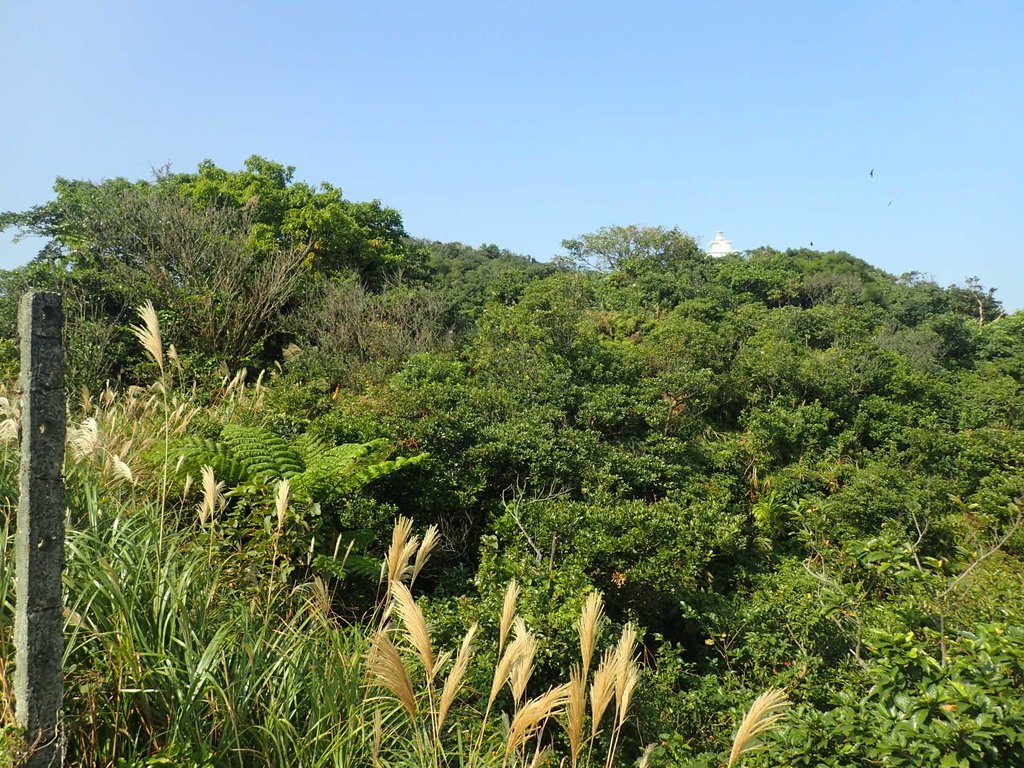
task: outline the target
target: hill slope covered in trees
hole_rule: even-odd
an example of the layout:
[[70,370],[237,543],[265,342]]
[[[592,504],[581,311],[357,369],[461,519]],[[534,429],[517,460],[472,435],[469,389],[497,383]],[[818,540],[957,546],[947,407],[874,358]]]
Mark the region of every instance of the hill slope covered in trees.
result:
[[[565,241],[566,256],[548,265],[500,249],[411,239],[398,213],[378,202],[352,203],[336,187],[295,183],[292,169],[255,157],[238,173],[203,164],[194,174],[161,173],[151,182],[58,180],[55,201],[0,217],[0,225],[46,236],[49,244],[37,261],[2,275],[0,361],[8,378],[16,373],[14,306],[29,284],[65,293],[72,425],[82,444],[67,459],[71,520],[95,557],[116,559],[114,517],[175,532],[152,556],[190,574],[188,563],[222,563],[217,578],[188,598],[180,585],[182,627],[201,624],[196,601],[209,607],[210,632],[238,633],[257,655],[291,641],[311,666],[348,658],[351,677],[329,681],[371,732],[373,709],[356,695],[380,596],[376,568],[399,514],[440,531],[441,542],[414,587],[434,644],[455,650],[475,623],[479,649],[445,743],[475,739],[496,665],[505,585],[516,580],[520,615],[540,640],[526,691],[532,696],[569,677],[578,657],[577,620],[591,589],[603,593],[607,643],[626,625],[637,628],[640,677],[627,724],[597,736],[617,742],[616,764],[630,765],[648,744],[650,765],[711,766],[724,759],[737,717],[762,690],[781,686],[795,705],[765,751],[743,758],[760,765],[1010,765],[1024,757],[1024,538],[1020,500],[1024,495],[1024,316],[1004,314],[993,293],[972,281],[945,289],[916,275],[894,277],[845,253],[763,248],[714,260],[678,229],[615,225]],[[219,765],[289,764],[256,734],[274,733],[270,691],[223,721],[229,687],[171,695],[189,680],[149,674],[163,655],[179,658],[135,628],[153,656],[137,660],[110,644],[99,598],[72,550],[67,597],[76,623],[69,653],[69,742],[87,764],[143,764],[157,754]],[[370,747],[354,735],[297,716],[303,705],[285,711],[294,743],[309,735],[308,764],[360,764]],[[139,344],[137,309],[152,301],[166,358]],[[288,642],[234,609],[244,604],[288,622],[307,616]],[[11,445],[4,466],[5,521],[12,521],[17,455]],[[571,738],[551,726],[539,737],[558,754],[572,754]],[[315,687],[317,673],[294,668],[296,702]],[[346,638],[314,645],[328,626]],[[112,708],[103,719],[90,714],[101,700]],[[1,629],[10,638],[9,591]],[[209,651],[228,668],[226,648]]]

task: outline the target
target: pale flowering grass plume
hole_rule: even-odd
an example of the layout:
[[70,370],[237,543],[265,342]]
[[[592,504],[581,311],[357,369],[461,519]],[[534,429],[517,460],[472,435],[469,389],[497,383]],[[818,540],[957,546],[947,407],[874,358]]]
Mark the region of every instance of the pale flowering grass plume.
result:
[[202,498],[197,508],[200,524],[204,525],[227,504],[223,494],[224,481],[216,481],[213,466],[205,465],[201,468],[202,490]]
[[243,385],[247,375],[247,369],[242,367],[229,379],[226,375],[222,381],[223,389],[222,397],[227,400],[231,400],[243,389]]
[[635,670],[636,631],[632,623],[628,623],[623,627],[621,635],[614,652],[615,694],[617,714],[617,721],[621,723],[628,707],[632,692],[636,682],[635,675],[630,673]]
[[392,539],[385,559],[382,564],[381,579],[389,589],[391,584],[403,580],[409,568],[409,561],[417,549],[418,539],[412,535],[413,520],[401,515],[396,521],[392,531]]
[[520,617],[516,617],[515,622],[516,627],[515,636],[512,642],[508,644],[496,667],[488,700],[488,704],[493,703],[502,687],[510,680],[514,668],[528,655],[532,658],[536,645],[535,640],[526,628],[524,622]]
[[617,748],[623,725],[639,680],[639,669],[635,661],[636,639],[636,631],[632,623],[627,623],[623,628],[620,638],[611,656],[609,666],[612,673],[615,704],[615,713],[605,766],[611,768],[612,760]]
[[583,680],[585,681],[590,668],[598,630],[603,613],[603,602],[601,594],[595,590],[589,593],[586,600],[577,624],[577,629],[580,641]]
[[503,605],[500,619],[499,630],[499,639],[498,654],[503,652],[516,611],[516,605],[520,592],[518,584],[516,580],[512,579],[507,586],[503,601]]
[[526,630],[525,623],[522,623],[522,631],[516,633],[515,642],[520,642],[522,646],[519,656],[511,666],[509,673],[509,683],[514,701],[518,704],[524,697],[526,688],[532,676],[537,648],[537,641],[533,634]]
[[244,409],[256,414],[262,407],[265,390],[263,382],[266,373],[265,369],[260,371],[251,387],[246,385],[249,379],[249,370],[243,366],[232,375],[225,365],[219,395],[220,404],[229,406],[231,410]]
[[0,442],[5,443],[17,443],[19,439],[19,426],[17,421],[9,418],[5,418],[0,423]]
[[290,484],[288,478],[283,478],[276,484],[275,501],[275,508],[277,520],[277,532],[281,533],[284,529],[288,507],[290,491]]
[[0,441],[7,443],[17,442],[19,437],[20,425],[20,406],[16,397],[0,396]]
[[472,654],[472,643],[478,630],[478,625],[473,622],[463,639],[460,649],[453,666],[446,679],[443,687],[438,709],[437,728],[438,734],[462,685]]
[[117,455],[128,457],[131,452],[135,443],[135,439],[131,437],[123,440],[120,444],[116,451]]
[[596,737],[600,730],[600,723],[615,694],[616,667],[613,649],[608,649],[604,653],[592,680],[590,688],[591,718],[591,738]]
[[193,404],[187,401],[182,401],[170,412],[166,418],[169,434],[173,437],[177,437],[184,433],[189,424],[199,411]]
[[201,411],[200,407],[187,398],[164,398],[151,390],[133,386],[120,392],[107,387],[97,397],[87,396],[83,400],[84,417],[76,424],[69,423],[67,434],[67,453],[72,460],[90,462],[99,466],[105,474],[123,480],[127,478],[124,468],[112,460],[114,456],[132,469],[134,484],[144,483],[152,473],[147,462],[137,459],[158,445],[185,433],[190,423]]
[[437,664],[431,647],[429,633],[423,613],[406,585],[399,581],[391,584],[391,596],[399,617],[405,629],[405,635],[410,644],[415,650],[425,671],[428,684],[432,683],[437,671]]
[[383,713],[379,706],[373,711],[373,737],[371,749],[371,765],[376,766],[379,764],[379,759],[383,738]]
[[115,454],[110,457],[110,474],[113,480],[126,482],[129,484],[134,484],[134,475],[131,469],[127,463],[121,459],[119,455]]
[[319,620],[321,629],[332,632],[336,627],[332,620],[332,595],[327,583],[321,576],[316,575],[308,585],[307,595],[304,602],[311,615]]
[[571,764],[574,768],[578,763],[582,745],[586,699],[586,684],[582,667],[573,664],[570,673],[568,697],[565,714],[566,721],[565,726],[566,733],[569,741]]
[[640,671],[634,660],[628,666],[625,672],[625,676],[623,687],[622,698],[617,703],[617,726],[621,728],[625,721],[626,716],[632,703],[633,695],[639,682]]
[[414,583],[417,577],[429,558],[439,541],[439,532],[436,525],[431,525],[428,528],[417,550],[410,580],[410,586]]
[[98,421],[95,417],[87,417],[76,427],[71,427],[67,432],[67,442],[73,457],[77,460],[87,459],[91,460],[96,458],[100,445],[100,433]]
[[538,748],[535,752],[534,756],[529,765],[529,768],[540,768],[548,763],[548,761],[552,754],[552,748],[549,746],[542,748]]
[[194,476],[190,473],[188,473],[185,478],[181,497],[182,504],[184,504],[190,493],[194,480]]
[[167,357],[174,365],[178,375],[178,379],[181,380],[184,378],[184,370],[181,362],[180,357],[175,345],[171,344],[168,348],[167,353]]
[[518,709],[512,719],[506,739],[505,757],[507,757],[520,748],[535,734],[543,727],[545,723],[563,707],[568,700],[569,692],[567,684],[561,684],[550,689],[541,695],[527,701]]
[[159,323],[156,311],[151,301],[147,301],[143,306],[137,309],[141,324],[130,328],[143,347],[157,365],[162,377],[164,370],[164,355]]
[[[5,395],[0,396],[0,416],[8,418],[18,418],[20,414],[20,409],[16,395],[9,396]],[[5,386],[2,390],[10,392]]]
[[117,398],[117,391],[112,387],[108,381],[102,392],[101,392],[99,400],[101,407],[105,408],[109,408],[113,405]]
[[83,385],[81,389],[80,398],[80,407],[81,413],[86,414],[91,412],[93,407],[93,402],[94,402],[92,394],[88,386]]
[[403,706],[411,719],[415,722],[417,710],[416,700],[411,678],[401,659],[400,655],[386,631],[380,630],[375,633],[370,649],[367,661],[367,672],[370,683],[378,685],[389,691]]
[[266,391],[263,382],[266,373],[266,369],[261,369],[257,377],[251,390],[251,395],[248,399],[248,405],[254,411],[262,410],[265,391]]
[[[635,657],[638,633],[627,623],[616,645],[605,650],[595,671],[587,671],[593,662],[604,616],[601,594],[595,592],[586,597],[576,625],[580,642],[580,661],[571,666],[568,681],[532,697],[529,692],[539,647],[538,640],[515,610],[520,593],[518,584],[511,580],[504,594],[498,630],[498,656],[483,712],[467,712],[454,716],[472,659],[478,625],[473,623],[463,637],[457,653],[434,648],[424,615],[412,592],[412,584],[439,539],[435,528],[428,529],[421,542],[412,532],[412,521],[403,517],[396,520],[390,546],[381,568],[381,581],[387,587],[376,632],[372,636],[366,659],[366,685],[377,692],[376,701],[396,702],[394,707],[375,708],[370,765],[390,764],[380,750],[389,750],[391,741],[405,765],[509,766],[540,766],[550,764],[554,755],[547,729],[553,719],[564,728],[570,755],[560,764],[568,768],[602,764],[607,768],[615,764],[615,752],[640,673]],[[497,728],[488,720],[502,690],[507,684],[512,705],[502,716],[503,727]],[[476,737],[471,744],[464,738],[467,713],[475,722]],[[603,737],[601,723],[616,702],[609,736]],[[607,752],[600,762],[591,761],[599,738]],[[485,740],[489,733],[491,739],[504,737],[504,745]],[[588,693],[592,725],[587,727]]]
[[[67,431],[67,443],[69,455],[76,461],[85,461],[98,464],[104,475],[113,482],[125,482],[133,485],[137,480],[127,460],[133,447],[134,439],[129,437],[118,442],[116,436],[104,435],[104,431],[96,417],[90,416],[82,420],[79,425],[70,427]],[[117,422],[116,418],[109,418],[110,427],[116,427]]]
[[731,768],[743,755],[764,746],[760,736],[779,727],[779,723],[790,703],[785,690],[776,688],[764,692],[754,702],[741,723],[735,736],[727,765]]

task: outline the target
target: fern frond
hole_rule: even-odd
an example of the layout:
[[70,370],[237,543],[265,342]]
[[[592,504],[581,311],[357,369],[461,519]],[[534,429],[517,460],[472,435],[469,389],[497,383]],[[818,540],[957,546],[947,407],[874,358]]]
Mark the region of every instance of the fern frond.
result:
[[293,487],[322,502],[331,502],[360,489],[376,479],[392,473],[408,465],[420,462],[426,458],[426,454],[410,457],[401,457],[391,460],[376,460],[388,444],[386,440],[376,440],[363,444],[348,444],[332,447],[316,455],[308,455],[306,470],[292,480]]
[[280,478],[289,479],[302,473],[306,469],[301,455],[282,437],[265,428],[228,425],[223,429],[221,437],[240,462],[249,469],[249,479],[265,484]]
[[306,466],[320,454],[330,449],[332,446],[321,439],[309,433],[304,433],[296,438],[292,443],[292,447],[298,452]]
[[410,457],[401,457],[361,467],[342,479],[335,491],[340,495],[357,490],[380,478],[393,473],[405,467],[417,464],[429,458],[428,454],[425,453]]
[[210,438],[187,437],[175,442],[171,447],[167,463],[176,468],[176,475],[182,479],[190,475],[196,477],[201,475],[202,467],[207,465],[212,467],[218,479],[223,480],[226,486],[232,487],[249,479],[248,470],[236,457],[227,444]]
[[334,457],[331,461],[348,461],[348,463],[354,463],[366,456],[370,449],[369,444],[361,443],[334,445],[328,444],[317,438],[304,434],[295,441],[294,446],[299,452],[308,467],[323,459],[325,455],[329,453]]

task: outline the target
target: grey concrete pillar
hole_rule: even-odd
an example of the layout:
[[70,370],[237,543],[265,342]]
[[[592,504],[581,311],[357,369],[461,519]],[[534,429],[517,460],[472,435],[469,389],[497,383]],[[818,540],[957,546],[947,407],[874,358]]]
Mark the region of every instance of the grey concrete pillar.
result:
[[21,300],[18,319],[21,350],[21,374],[19,385],[22,395],[20,488],[15,549],[17,583],[15,629],[15,699],[17,720],[24,728],[29,753],[22,765],[26,768],[49,768],[63,764],[60,724],[63,692],[62,659],[63,644],[62,579],[64,548],[64,501],[62,469],[65,439],[64,366],[62,343],[63,310],[60,294],[30,291]]

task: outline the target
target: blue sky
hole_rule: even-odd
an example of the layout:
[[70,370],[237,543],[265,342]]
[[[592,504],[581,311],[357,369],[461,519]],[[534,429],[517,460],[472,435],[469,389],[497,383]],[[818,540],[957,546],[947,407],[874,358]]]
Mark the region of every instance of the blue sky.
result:
[[[333,182],[352,200],[378,199],[402,212],[409,233],[434,239],[495,244],[545,260],[561,251],[560,240],[616,223],[676,226],[708,242],[720,227],[741,250],[763,245],[845,250],[891,273],[921,271],[944,285],[977,275],[1012,310],[1024,308],[1024,128],[1024,2],[701,3],[667,2],[241,2],[11,1],[0,4],[0,210],[23,209],[51,198],[54,178],[143,178],[163,163],[188,171],[206,157],[231,170],[256,153],[295,167],[298,180]],[[12,246],[9,233],[0,239],[0,267],[30,259],[35,246]]]

